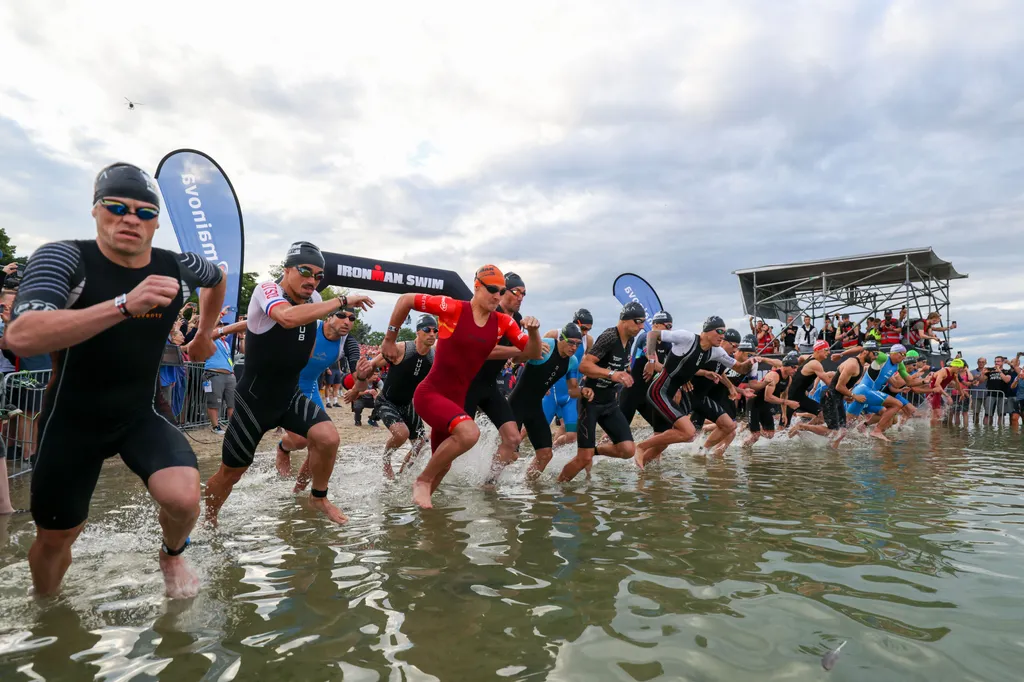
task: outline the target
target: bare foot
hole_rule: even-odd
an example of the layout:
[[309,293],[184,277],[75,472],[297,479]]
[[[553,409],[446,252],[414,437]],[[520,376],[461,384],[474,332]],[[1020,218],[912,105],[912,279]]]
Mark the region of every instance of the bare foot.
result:
[[159,557],[159,565],[164,577],[166,596],[171,599],[186,599],[194,597],[199,593],[200,581],[196,574],[181,555],[170,557],[161,551]]
[[293,489],[293,493],[298,493],[304,491],[311,481],[311,470],[309,466],[309,461],[308,457],[303,463],[296,478],[296,483]]
[[290,453],[283,451],[279,445],[277,449],[276,458],[276,468],[279,475],[283,477],[291,477],[291,466]]
[[383,473],[386,479],[392,482],[395,478],[395,474],[393,470],[391,461],[390,460],[390,456],[385,456],[383,463]]
[[638,468],[642,471],[645,466],[644,455],[646,451],[640,448],[641,447],[636,447],[635,452],[633,458],[634,462]]
[[873,429],[868,435],[874,438],[881,440],[885,442],[891,442],[891,440],[886,437],[882,432],[877,429]]
[[326,498],[318,498],[310,496],[309,501],[310,507],[326,515],[332,521],[337,524],[343,524],[348,521],[348,517],[344,514]]
[[423,509],[428,509],[432,508],[431,497],[431,484],[428,482],[424,482],[417,480],[413,486],[413,502]]

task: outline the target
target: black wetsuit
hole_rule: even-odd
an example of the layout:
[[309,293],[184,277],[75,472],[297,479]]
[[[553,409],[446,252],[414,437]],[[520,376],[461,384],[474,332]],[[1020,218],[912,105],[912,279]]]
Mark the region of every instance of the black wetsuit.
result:
[[[842,366],[841,362],[834,375],[829,387],[822,396],[821,403],[822,417],[827,427],[831,430],[837,430],[846,427],[846,397],[837,390]],[[860,380],[864,372],[864,365],[857,361],[859,371],[847,381],[846,388],[851,392]]]
[[[586,376],[582,385],[593,389],[594,393],[593,399],[589,401],[582,398],[578,400],[578,422],[577,427],[579,449],[592,449],[596,447],[596,428],[599,423],[613,443],[630,442],[634,439],[629,424],[619,407],[616,393],[618,384],[605,377],[594,379]],[[585,353],[584,358],[588,355],[595,356],[597,367],[614,372],[627,371],[629,364],[629,342],[623,343],[619,335],[617,327],[609,327],[597,338],[590,350]]]
[[[654,427],[655,413],[647,404],[647,391],[654,377],[649,381],[644,378],[644,370],[647,364],[646,349],[647,331],[639,333],[635,342],[630,373],[633,379],[633,385],[629,387],[623,387],[619,392],[619,406],[628,423],[631,423],[637,412]],[[656,355],[660,364],[664,365],[668,353],[671,348],[671,344],[666,342],[659,342],[656,347]]]
[[31,487],[32,516],[41,529],[62,530],[73,528],[86,520],[91,497],[105,459],[117,454],[147,485],[150,476],[161,469],[178,466],[197,467],[196,458],[184,435],[154,408],[155,385],[165,344],[182,305],[194,288],[216,286],[222,278],[221,270],[194,253],[180,254],[154,247],[149,264],[140,268],[125,268],[104,257],[95,241],[60,241],[41,246],[30,258],[14,304],[13,319],[27,312],[64,309],[82,309],[99,304],[114,306],[114,298],[135,288],[151,274],[179,279],[180,289],[170,305],[128,318],[74,346],[54,353],[53,379],[46,391],[38,424],[39,443]]
[[429,348],[427,355],[419,355],[414,340],[409,340],[405,342],[405,353],[400,363],[390,365],[380,393],[377,398],[371,419],[383,421],[386,427],[390,429],[394,424],[403,423],[407,426],[411,438],[422,438],[425,434],[423,423],[413,408],[413,395],[416,388],[426,376],[432,366],[434,358],[434,347]]
[[[229,421],[222,448],[222,462],[229,467],[239,468],[251,465],[260,440],[267,431],[279,426],[302,437],[316,424],[330,421],[330,417],[314,402],[305,396],[298,385],[299,376],[309,360],[316,342],[317,326],[316,321],[290,329],[276,323],[270,315],[271,308],[284,303],[299,304],[290,299],[277,282],[263,282],[254,289],[248,309],[245,368],[236,388],[236,408]],[[315,303],[321,300],[319,294],[315,292],[308,302]]]
[[519,428],[525,426],[534,450],[548,449],[552,447],[551,429],[543,408],[543,397],[559,379],[566,375],[574,356],[562,357],[558,351],[556,341],[549,339],[544,340],[550,351],[548,357],[539,363],[529,362],[525,364],[516,384],[508,399]]
[[[506,399],[498,386],[498,379],[508,360],[497,360],[486,360],[471,383],[466,393],[465,409],[467,414],[474,418],[478,410],[484,412],[495,427],[500,427],[506,423],[515,421],[515,417]],[[511,347],[512,343],[502,336],[496,345]],[[515,312],[510,314],[517,324],[521,322],[523,318],[519,313]],[[505,312],[499,305],[496,312]]]
[[[767,384],[756,391],[754,397],[750,402],[750,409],[749,430],[753,433],[764,431],[774,432],[775,426],[774,413],[772,409],[773,403],[768,402],[765,397]],[[763,381],[768,381],[768,374],[775,373],[779,378],[773,390],[773,396],[781,398],[787,382],[777,369],[772,369],[764,376]]]
[[807,394],[817,377],[814,373],[807,375],[803,374],[803,370],[806,363],[803,364],[796,371],[790,380],[789,399],[798,401],[800,405],[795,412],[802,412],[817,415],[821,410],[820,404],[810,398]]
[[671,428],[678,420],[691,415],[693,411],[691,396],[688,392],[682,392],[679,404],[674,402],[674,396],[684,385],[694,379],[697,371],[712,360],[719,361],[729,367],[736,363],[721,347],[702,348],[699,335],[681,329],[662,332],[661,336],[671,343],[671,349],[663,369],[650,385],[648,392],[648,400],[660,417],[659,424],[654,426],[656,431]]
[[[690,420],[698,431],[703,425],[705,420],[715,422],[724,414],[728,414],[731,418],[735,418],[735,404],[729,397],[729,391],[726,385],[720,380],[716,382],[704,376],[694,376],[691,383],[693,387],[690,397],[692,411]],[[725,363],[715,360],[705,364],[701,369],[716,374],[720,375],[728,370]]]

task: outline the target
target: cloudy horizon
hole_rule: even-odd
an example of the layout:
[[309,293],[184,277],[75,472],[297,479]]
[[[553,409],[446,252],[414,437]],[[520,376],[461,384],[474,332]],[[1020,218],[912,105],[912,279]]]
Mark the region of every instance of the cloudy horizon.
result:
[[[226,170],[238,194],[246,225],[246,270],[266,274],[294,239],[309,239],[329,251],[456,270],[468,282],[475,267],[488,261],[523,275],[529,292],[522,311],[540,318],[545,328],[562,325],[580,305],[594,311],[598,328],[614,322],[618,307],[610,284],[620,272],[635,272],[650,280],[680,328],[693,328],[714,312],[745,332],[735,269],[927,246],[971,278],[951,283],[953,346],[968,358],[1018,352],[1024,280],[1014,275],[1022,250],[1013,243],[1024,208],[1021,186],[1024,34],[1014,2],[813,2],[627,3],[391,3],[363,7],[293,1],[288,7],[204,2],[201,14],[171,6],[147,6],[117,0],[102,13],[87,5],[58,2],[10,3],[0,9],[0,58],[11,67],[0,76],[0,221],[22,256],[49,240],[93,237],[89,206],[93,176],[105,164],[122,159],[151,170],[173,148],[201,148]],[[395,297],[382,294],[366,321],[382,330]],[[178,248],[166,217],[154,244]],[[144,104],[129,112],[125,96]]]

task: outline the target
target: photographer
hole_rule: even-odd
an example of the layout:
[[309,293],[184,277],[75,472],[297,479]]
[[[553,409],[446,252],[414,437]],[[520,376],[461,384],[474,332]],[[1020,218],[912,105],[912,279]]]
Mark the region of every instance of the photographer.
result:
[[1005,411],[1007,391],[1013,379],[1008,367],[1004,368],[1004,363],[1006,359],[1002,356],[996,356],[994,366],[984,369],[986,395],[984,407],[985,411],[984,424],[991,425],[993,416],[1000,420]]

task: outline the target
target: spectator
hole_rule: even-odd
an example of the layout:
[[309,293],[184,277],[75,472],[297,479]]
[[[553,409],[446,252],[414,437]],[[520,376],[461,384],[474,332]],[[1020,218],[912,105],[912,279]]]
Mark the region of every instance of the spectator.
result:
[[362,426],[362,421],[361,416],[364,409],[371,409],[371,418],[368,419],[367,424],[373,427],[378,426],[378,422],[372,418],[372,412],[376,398],[382,386],[379,373],[375,372],[367,382],[367,387],[353,403],[352,408],[354,415],[354,426]]
[[783,349],[787,353],[796,350],[796,346],[797,328],[794,323],[794,319],[791,315],[786,317],[786,323],[781,333]]
[[890,346],[901,342],[901,326],[899,321],[893,318],[893,311],[890,309],[884,311],[884,318],[881,322],[879,329],[881,337],[881,344],[885,346]]
[[796,344],[801,353],[809,353],[813,352],[813,346],[815,342],[819,338],[818,331],[813,325],[811,315],[803,315],[803,324],[797,329],[796,336]]
[[[225,411],[225,419],[230,420],[234,410],[236,379],[233,370],[233,363],[231,357],[231,350],[227,339],[221,336],[219,330],[217,336],[214,340],[215,350],[214,354],[204,363],[203,388],[206,400],[206,407],[212,430],[216,435],[223,435],[224,431],[220,425],[220,413],[222,405]],[[221,318],[226,311],[222,311]]]
[[1011,364],[1012,380],[1009,385],[1011,392],[1011,407],[1010,409],[1011,419],[1010,423],[1012,428],[1018,429],[1020,425],[1021,413],[1024,408],[1024,367],[1022,367],[1020,361],[1022,354],[1018,352]]
[[881,320],[870,316],[867,320],[867,329],[863,337],[863,340],[873,340],[880,344],[882,343]]
[[1000,420],[1005,411],[1006,406],[1005,401],[1008,389],[1013,377],[1006,367],[1004,370],[1005,357],[996,355],[994,365],[986,370],[985,387],[986,391],[984,425],[991,425],[993,416]]
[[910,324],[908,335],[911,344],[921,347],[926,347],[932,342],[939,344],[940,340],[935,333],[956,329],[957,326],[955,322],[948,326],[941,326],[941,315],[937,312],[931,312],[925,319],[916,321]]
[[842,314],[837,326],[837,341],[842,347],[846,348],[852,346],[857,345],[857,338],[854,334],[854,326],[850,319],[850,313]]
[[819,334],[819,339],[824,340],[828,343],[830,348],[837,348],[837,337],[835,328],[832,319],[826,315],[823,328]]

